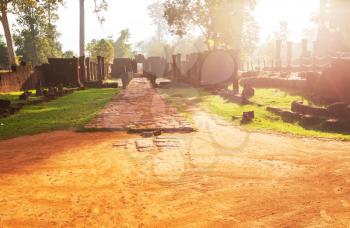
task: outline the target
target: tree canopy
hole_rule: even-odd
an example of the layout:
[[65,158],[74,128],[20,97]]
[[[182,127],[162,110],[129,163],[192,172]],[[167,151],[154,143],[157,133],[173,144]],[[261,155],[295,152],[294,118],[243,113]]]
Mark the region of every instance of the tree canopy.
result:
[[[46,62],[48,58],[55,57],[61,57],[62,53],[61,49],[61,45],[58,40],[59,35],[54,24],[59,17],[56,13],[57,7],[50,6],[47,1],[43,3],[39,3],[30,7],[25,5],[19,7],[19,11],[17,14],[17,28],[14,35],[15,44],[17,48],[17,54],[22,56],[22,60],[32,64],[33,66],[40,65]],[[48,6],[51,9],[46,10]]]
[[87,46],[87,50],[92,60],[96,61],[97,60],[97,56],[101,56],[105,58],[107,64],[108,63],[112,63],[114,58],[114,52],[113,41],[108,39],[103,39],[99,40],[93,39]]
[[63,3],[63,0],[43,0],[39,1],[35,0],[0,0],[0,20],[2,24],[4,31],[5,36],[8,50],[9,60],[10,64],[13,65],[17,64],[12,35],[12,30],[8,18],[8,13],[10,12],[17,16],[23,12],[23,10],[29,10],[27,9],[42,7],[41,10],[44,11],[50,11],[51,7],[53,7]]
[[134,55],[132,51],[131,45],[129,40],[131,35],[129,29],[125,29],[120,32],[120,35],[117,39],[114,44],[114,48],[115,54],[113,55],[117,58],[130,58]]

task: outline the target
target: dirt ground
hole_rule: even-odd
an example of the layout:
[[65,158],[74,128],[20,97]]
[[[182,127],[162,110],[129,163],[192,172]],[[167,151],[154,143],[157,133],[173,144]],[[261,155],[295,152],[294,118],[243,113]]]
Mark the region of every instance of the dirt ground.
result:
[[121,142],[125,141],[132,145],[138,139],[137,135],[132,136],[121,133],[80,133],[65,131],[13,139],[0,142],[0,227],[350,227],[350,143],[259,133],[246,133],[217,118],[199,111],[194,117],[198,132],[166,136],[181,141],[181,147],[170,147],[162,151],[154,150],[139,152],[132,147],[121,147]]

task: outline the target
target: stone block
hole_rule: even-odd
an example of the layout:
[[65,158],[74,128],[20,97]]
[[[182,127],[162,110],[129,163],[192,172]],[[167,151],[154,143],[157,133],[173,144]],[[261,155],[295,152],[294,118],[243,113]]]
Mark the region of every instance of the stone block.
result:
[[11,104],[11,101],[10,100],[0,99],[0,108],[4,109],[8,108]]
[[308,127],[318,125],[320,124],[325,120],[323,119],[318,116],[307,115],[303,115],[301,118],[300,123],[303,126]]
[[344,102],[338,102],[333,104],[332,104],[327,107],[327,110],[332,116],[340,118],[345,118],[347,117],[347,113],[349,104]]

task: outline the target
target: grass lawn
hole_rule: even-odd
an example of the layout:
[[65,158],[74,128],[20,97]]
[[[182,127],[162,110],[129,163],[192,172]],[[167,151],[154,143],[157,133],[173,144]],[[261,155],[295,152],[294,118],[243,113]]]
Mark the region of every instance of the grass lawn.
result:
[[291,103],[295,100],[301,100],[300,96],[291,95],[286,92],[276,89],[256,89],[256,94],[251,100],[256,104],[252,105],[239,105],[234,103],[228,102],[219,96],[210,94],[204,90],[186,87],[182,88],[161,89],[161,92],[174,106],[178,108],[180,112],[184,112],[186,116],[190,116],[188,108],[193,105],[203,108],[206,111],[213,113],[231,121],[233,116],[240,117],[238,119],[232,122],[236,125],[240,125],[240,118],[244,111],[255,111],[255,118],[254,122],[245,125],[241,125],[244,129],[251,130],[256,130],[271,131],[283,133],[289,133],[300,136],[327,138],[346,140],[350,140],[350,135],[317,131],[319,130],[306,129],[296,123],[294,124],[284,122],[280,117],[265,110],[267,106],[271,106],[288,109],[290,110]]
[[[26,106],[18,113],[7,118],[0,119],[0,139],[6,139],[24,135],[29,135],[56,130],[71,129],[79,129],[91,120],[104,105],[117,93],[117,89],[89,89],[87,90],[79,91],[50,102],[37,105]],[[17,93],[6,94],[8,95],[1,94],[0,98],[4,98],[7,96],[9,99],[13,100],[17,99],[18,95]]]
[[[32,96],[26,101],[23,101],[19,100],[19,96],[24,93],[23,92],[22,90],[22,92],[18,92],[4,93],[0,93],[0,99],[10,100],[12,104],[19,103],[27,103],[31,101],[39,100],[42,98],[38,97]],[[28,90],[31,92],[34,94],[35,94],[35,90]]]

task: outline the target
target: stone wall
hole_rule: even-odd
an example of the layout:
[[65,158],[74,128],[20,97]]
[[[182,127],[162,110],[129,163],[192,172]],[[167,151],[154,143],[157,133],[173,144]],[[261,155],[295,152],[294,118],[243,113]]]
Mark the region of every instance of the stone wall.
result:
[[302,90],[307,88],[307,80],[305,79],[291,79],[275,77],[247,77],[249,78],[244,78],[240,80],[240,85],[244,87],[245,86],[249,86],[257,88],[270,88],[289,89],[295,89]]
[[172,70],[173,78],[178,81],[186,82],[194,86],[208,87],[213,88],[225,87],[229,83],[234,83],[236,88],[238,85],[237,77],[238,75],[238,59],[237,52],[233,50],[217,50],[201,53],[195,53],[187,55],[183,60],[180,54],[173,56]]
[[117,78],[119,78],[122,74],[127,73],[134,72],[132,73],[137,73],[138,64],[142,64],[142,69],[144,74],[147,75],[154,75],[158,77],[163,77],[167,76],[168,70],[168,64],[166,60],[164,58],[160,57],[150,57],[146,58],[142,55],[138,55],[134,57],[136,58],[135,59],[125,58],[116,58],[112,66],[112,77]]
[[128,58],[115,58],[112,67],[112,77],[117,78],[119,78],[122,74],[132,72],[136,73],[137,71],[137,64],[135,60]]
[[34,89],[38,79],[41,77],[40,74],[41,73],[33,72],[30,66],[18,66],[15,72],[3,73],[0,74],[0,92],[3,93],[25,90]]
[[60,58],[51,58],[47,61],[50,63],[46,64],[42,64],[41,68],[44,78],[44,82],[45,86],[62,84],[66,86],[81,86],[81,82],[79,76],[79,62],[77,58],[66,59]]
[[332,61],[331,67],[325,70],[324,70],[323,74],[319,77],[313,78],[308,79],[313,81],[308,84],[313,84],[313,91],[314,95],[322,97],[329,100],[350,102],[350,58],[334,58]]
[[50,58],[48,64],[43,64],[40,68],[42,72],[44,80],[44,85],[55,85],[62,84],[68,86],[78,87],[82,86],[86,83],[93,82],[102,82],[108,79],[109,69],[110,65],[106,63],[103,57],[98,57],[97,62],[92,62],[90,58],[81,57],[79,58],[71,58],[67,59],[59,58]]
[[168,70],[168,66],[167,62],[164,58],[160,57],[149,57],[143,61],[143,69],[144,73],[154,75],[158,77],[165,77]]

